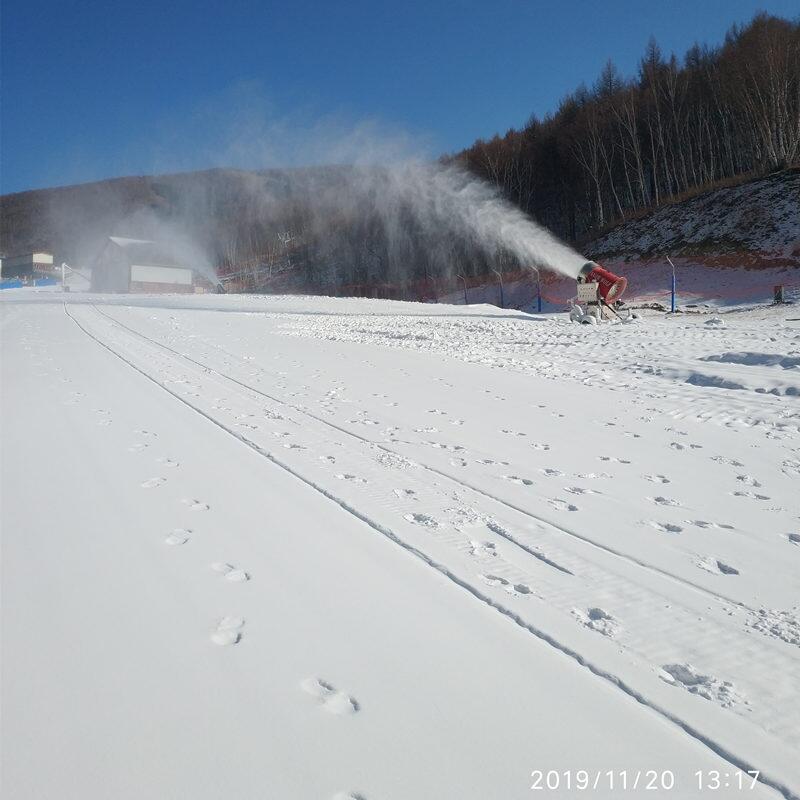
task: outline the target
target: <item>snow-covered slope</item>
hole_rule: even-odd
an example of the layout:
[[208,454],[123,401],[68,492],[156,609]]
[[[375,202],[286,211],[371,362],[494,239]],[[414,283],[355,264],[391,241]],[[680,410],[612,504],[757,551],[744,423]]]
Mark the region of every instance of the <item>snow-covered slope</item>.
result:
[[684,201],[662,206],[650,214],[618,225],[606,234],[590,242],[586,247],[587,255],[594,258],[637,258],[663,254],[719,257],[720,263],[725,263],[724,255],[733,254],[740,259],[749,254],[745,263],[783,265],[794,256],[794,264],[800,263],[800,168],[794,168],[732,187],[713,190]]
[[[559,788],[542,795],[607,797],[649,795],[647,769],[675,786],[661,795],[704,798],[696,773],[728,775],[724,797],[800,797],[800,676],[800,405],[800,324],[791,310],[771,309],[726,315],[724,324],[693,316],[595,328],[483,306],[469,308],[359,300],[230,296],[114,297],[8,292],[0,300],[2,316],[3,746],[3,790],[16,798],[523,798],[554,769]],[[759,770],[755,788],[737,789],[739,769]]]

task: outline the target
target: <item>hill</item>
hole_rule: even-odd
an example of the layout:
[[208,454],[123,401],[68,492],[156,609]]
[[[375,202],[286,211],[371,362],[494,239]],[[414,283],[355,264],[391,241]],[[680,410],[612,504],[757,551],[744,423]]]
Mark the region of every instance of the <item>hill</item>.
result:
[[781,263],[800,265],[800,168],[793,168],[731,186],[708,191],[680,202],[671,203],[617,225],[586,243],[583,249],[590,257],[597,259],[619,258],[633,260],[666,254],[688,257],[699,257],[725,265],[730,264],[732,257],[749,266],[763,266]]

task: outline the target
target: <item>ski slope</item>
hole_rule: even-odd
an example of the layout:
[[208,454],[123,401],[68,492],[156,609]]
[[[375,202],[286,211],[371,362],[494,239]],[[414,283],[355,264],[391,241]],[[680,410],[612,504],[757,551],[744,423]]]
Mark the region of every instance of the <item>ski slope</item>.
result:
[[[800,798],[800,396],[800,313],[789,308],[641,320],[638,324],[592,327],[483,306],[436,306],[350,299],[225,296],[84,296],[17,291],[2,296],[3,795],[10,798],[349,798],[698,797]],[[722,790],[698,789],[698,770],[709,786],[716,770]],[[739,770],[758,770],[758,782],[746,777],[739,790]],[[537,772],[559,772],[549,790]]]

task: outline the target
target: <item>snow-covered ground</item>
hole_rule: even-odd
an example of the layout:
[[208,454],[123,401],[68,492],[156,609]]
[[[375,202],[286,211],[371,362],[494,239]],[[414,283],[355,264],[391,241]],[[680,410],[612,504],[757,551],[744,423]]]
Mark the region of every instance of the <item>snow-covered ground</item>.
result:
[[[708,316],[648,317],[635,324],[592,327],[488,307],[436,306],[349,299],[218,296],[112,297],[9,291],[2,296],[3,790],[8,798],[338,798],[707,797],[799,797],[800,782],[800,312],[790,307]],[[738,771],[759,770],[756,786],[739,782]]]

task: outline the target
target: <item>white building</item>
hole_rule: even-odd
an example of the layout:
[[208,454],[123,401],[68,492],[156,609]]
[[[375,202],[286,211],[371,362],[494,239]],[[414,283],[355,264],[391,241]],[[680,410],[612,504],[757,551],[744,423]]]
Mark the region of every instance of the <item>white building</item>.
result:
[[98,292],[144,292],[148,293],[163,292],[195,292],[193,271],[176,249],[168,245],[151,241],[117,237],[109,237],[93,264],[91,290]]

